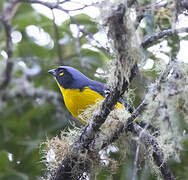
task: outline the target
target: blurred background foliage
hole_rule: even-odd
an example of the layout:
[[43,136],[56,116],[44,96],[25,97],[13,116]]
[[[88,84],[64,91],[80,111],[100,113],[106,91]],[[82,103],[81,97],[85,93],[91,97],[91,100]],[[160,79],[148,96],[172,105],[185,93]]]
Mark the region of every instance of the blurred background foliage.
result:
[[[13,43],[13,60],[14,66],[11,77],[11,82],[5,90],[1,90],[0,98],[0,179],[5,180],[19,180],[38,179],[43,175],[45,168],[42,163],[42,159],[40,145],[47,137],[50,138],[59,134],[62,129],[66,128],[70,125],[70,121],[74,120],[64,106],[59,90],[53,78],[47,72],[49,69],[54,68],[61,64],[75,67],[86,75],[95,80],[104,81],[103,72],[105,69],[105,65],[113,55],[109,53],[108,46],[101,45],[105,40],[105,36],[98,22],[87,14],[81,11],[60,23],[54,24],[54,20],[36,10],[30,3],[19,3],[11,22],[12,31],[11,35]],[[146,85],[155,81],[161,71],[159,64],[166,64],[171,57],[176,58],[180,50],[180,43],[182,40],[187,41],[188,35],[180,36],[177,35],[156,41],[151,47],[143,50],[145,61],[140,64],[141,77],[136,78],[132,86],[134,99],[134,106],[138,105],[146,90]],[[137,30],[141,37],[150,35],[158,30],[170,29],[173,25],[173,12],[168,7],[157,11],[146,10],[147,16],[143,19]],[[105,170],[97,175],[97,180],[106,180],[110,175],[112,179],[116,180],[130,179],[132,172],[134,152],[127,156],[126,163],[120,167],[114,175]],[[188,139],[185,139],[183,146],[180,162],[170,162],[170,166],[178,179],[188,179]],[[6,45],[6,34],[3,25],[0,23],[0,80],[2,80],[5,67],[8,60]],[[156,179],[155,175],[152,175],[150,170],[139,170],[139,179]],[[5,6],[6,0],[0,0],[0,12]],[[144,6],[148,5],[152,2],[144,0],[138,2]],[[185,124],[185,130],[188,130],[187,124]],[[100,35],[98,39],[96,35]],[[75,121],[79,126],[79,123]]]

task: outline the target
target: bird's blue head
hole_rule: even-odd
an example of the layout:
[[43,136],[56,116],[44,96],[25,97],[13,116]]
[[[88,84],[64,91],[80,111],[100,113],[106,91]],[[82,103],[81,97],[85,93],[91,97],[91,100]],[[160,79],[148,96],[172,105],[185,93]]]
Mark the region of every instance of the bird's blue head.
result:
[[66,89],[83,89],[84,86],[88,86],[87,85],[90,80],[89,78],[88,78],[83,74],[79,71],[74,68],[67,66],[59,66],[58,68],[47,71],[54,76],[60,85],[61,86]]

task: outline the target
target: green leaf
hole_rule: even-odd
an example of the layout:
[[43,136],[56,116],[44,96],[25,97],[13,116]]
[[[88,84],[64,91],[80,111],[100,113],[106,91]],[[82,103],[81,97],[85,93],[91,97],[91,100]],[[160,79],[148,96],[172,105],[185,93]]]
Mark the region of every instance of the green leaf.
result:
[[168,44],[168,46],[171,47],[171,57],[172,57],[176,58],[178,51],[179,53],[180,45],[180,37],[177,35],[172,35],[174,36],[170,36],[167,38]]
[[93,21],[92,21],[91,17],[85,14],[80,14],[73,16],[72,19],[69,19],[64,22],[62,26],[58,27],[63,31],[64,31],[70,35],[71,37],[72,35],[72,34],[70,30],[70,24],[73,24],[84,25],[85,30],[89,33],[94,33],[98,32],[97,24]]
[[159,25],[161,30],[163,30],[171,28],[171,24],[169,18],[160,17],[158,21],[158,25]]
[[77,15],[76,15],[71,18],[75,19],[73,20],[70,19],[64,22],[64,25],[77,24],[83,25],[88,24],[94,25],[97,24],[93,21],[92,21],[91,17],[85,14],[79,14]]
[[[35,25],[42,28],[43,30],[47,32],[52,36],[54,36],[54,30],[52,20],[41,14],[34,10],[29,3],[23,3],[20,7],[16,13],[14,18],[12,20],[12,26],[13,26],[18,30],[23,32],[27,26],[31,25]],[[29,21],[28,19],[29,16]]]
[[188,35],[187,35],[182,38],[184,40],[188,40]]
[[87,25],[85,28],[88,33],[90,33],[94,34],[98,32],[99,31],[97,25],[95,24],[93,25],[92,23],[91,25]]
[[28,176],[26,174],[16,171],[11,170],[11,171],[6,172],[5,175],[4,174],[1,178],[0,176],[0,180],[6,180],[4,179],[9,180],[29,180]]
[[4,171],[7,167],[8,169],[9,163],[8,152],[4,151],[0,151],[0,171]]
[[24,57],[28,57],[37,56],[39,58],[52,58],[56,57],[56,52],[53,51],[53,49],[49,49],[49,48],[44,46],[40,46],[32,41],[33,40],[22,33],[23,37],[23,40],[19,43],[17,45],[15,50],[15,54],[13,55],[20,57],[18,56]]
[[[49,23],[51,24],[51,20],[44,16],[38,13],[33,9],[29,3],[23,3],[19,8],[15,15],[15,16],[12,21],[12,24],[14,27],[15,25],[18,30],[23,30],[26,26],[31,25],[44,26]],[[28,19],[29,16],[29,21]]]

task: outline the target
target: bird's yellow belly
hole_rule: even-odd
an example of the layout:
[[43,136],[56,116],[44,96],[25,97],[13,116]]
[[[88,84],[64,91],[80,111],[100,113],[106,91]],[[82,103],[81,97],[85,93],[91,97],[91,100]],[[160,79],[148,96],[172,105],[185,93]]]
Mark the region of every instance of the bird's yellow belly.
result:
[[78,119],[84,123],[79,117],[79,115],[89,107],[93,105],[99,100],[103,100],[104,98],[99,94],[94,91],[93,91],[88,88],[86,88],[82,91],[81,91],[78,89],[71,90],[69,89],[64,89],[63,95],[65,103],[65,104],[67,108],[76,119]]
[[[88,108],[96,103],[97,101],[105,99],[104,98],[104,97],[98,93],[92,90],[87,87],[85,88],[81,91],[78,89],[65,89],[63,88],[58,84],[59,87],[63,96],[65,104],[67,108],[75,118],[79,120],[83,123],[85,124],[86,122],[79,118],[79,115],[85,111]],[[125,107],[122,104],[118,103],[117,103],[116,107],[119,108]]]

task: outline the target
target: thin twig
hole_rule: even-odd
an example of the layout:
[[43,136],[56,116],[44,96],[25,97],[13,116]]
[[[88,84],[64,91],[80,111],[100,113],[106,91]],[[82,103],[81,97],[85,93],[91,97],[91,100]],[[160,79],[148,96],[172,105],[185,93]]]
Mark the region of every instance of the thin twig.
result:
[[71,13],[68,13],[69,16],[72,22],[77,25],[77,26],[79,30],[79,31],[83,33],[83,36],[84,34],[86,38],[88,36],[91,40],[95,41],[95,43],[101,47],[102,47],[101,43],[93,37],[93,35],[85,30],[86,29],[81,28],[79,23],[74,17],[69,14]]
[[59,39],[59,33],[58,28],[55,22],[55,17],[53,9],[52,9],[53,23],[55,37],[57,52],[58,56],[58,60],[59,58],[58,63],[59,65],[63,65],[63,60],[62,53],[61,44],[60,46],[59,41],[60,37]]
[[137,166],[139,154],[140,149],[142,142],[141,144],[141,139],[143,134],[146,130],[148,128],[149,124],[147,124],[142,130],[139,135],[137,142],[136,155],[135,153],[134,166],[132,180],[136,180],[136,177],[138,169]]
[[87,7],[92,6],[90,5],[82,5],[84,6],[80,8],[70,9],[66,9],[61,6],[62,3],[66,3],[64,2],[61,3],[57,2],[53,3],[55,2],[47,2],[39,0],[16,0],[14,1],[21,2],[36,4],[40,4],[45,6],[51,9],[56,9],[66,12],[64,13],[68,13],[72,11],[78,11],[82,10]]
[[[50,2],[46,2],[39,0],[16,0],[14,1],[26,3],[40,4],[45,6],[53,10],[53,9],[57,9],[62,11],[66,13],[70,17],[71,21],[77,25],[79,29],[79,31],[83,33],[87,38],[87,35],[90,39],[95,41],[97,45],[98,44],[101,48],[102,46],[99,41],[94,38],[91,33],[89,33],[85,30],[81,28],[80,29],[80,25],[74,17],[70,15],[70,12],[73,11],[83,10],[83,9],[94,5],[95,3],[93,5],[93,3],[89,5],[83,5],[83,7],[75,9],[71,10],[73,9],[66,9],[61,6],[59,6],[63,3],[65,3],[65,1],[61,2],[52,3]],[[58,50],[58,56],[61,57],[59,56],[60,52],[59,51],[61,50]],[[55,28],[54,26],[54,28],[56,32],[57,27]],[[58,34],[57,33],[57,32],[54,33]],[[54,15],[53,16],[54,18]]]
[[139,154],[141,144],[140,140],[142,135],[142,132],[145,130],[143,129],[140,134],[138,138],[136,152],[135,154],[134,165],[133,171],[132,180],[136,180],[136,177],[138,169],[137,166]]
[[154,101],[157,95],[161,90],[161,84],[166,81],[167,78],[172,68],[175,61],[174,60],[170,60],[168,64],[167,64],[165,68],[161,74],[154,87],[154,91],[152,93],[152,100]]

